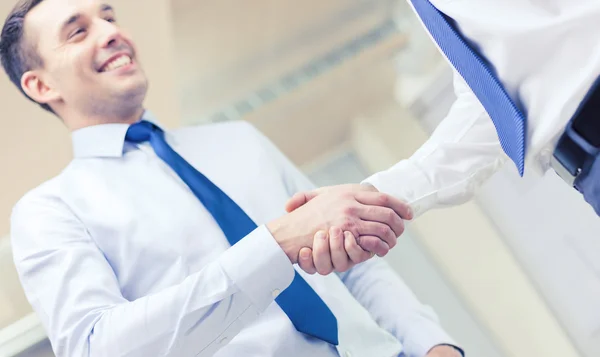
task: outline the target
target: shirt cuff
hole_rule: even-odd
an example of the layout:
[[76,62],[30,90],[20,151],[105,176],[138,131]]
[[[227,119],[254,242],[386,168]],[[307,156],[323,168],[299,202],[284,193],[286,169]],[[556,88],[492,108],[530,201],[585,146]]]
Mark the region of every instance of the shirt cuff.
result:
[[405,356],[410,357],[424,356],[433,348],[440,345],[447,345],[456,348],[464,357],[464,352],[462,348],[458,346],[448,334],[439,326],[435,324],[426,322],[412,324],[409,335],[405,336],[403,344]]
[[229,249],[220,257],[220,262],[223,269],[228,276],[236,285],[250,300],[259,311],[264,311],[274,300],[277,296],[291,284],[295,274],[293,266],[289,259],[265,226],[260,226]]
[[373,186],[379,191],[390,195],[410,205],[416,218],[435,206],[435,191],[432,186],[429,179],[418,167],[408,160],[403,160],[387,170],[376,173],[366,179],[362,182]]

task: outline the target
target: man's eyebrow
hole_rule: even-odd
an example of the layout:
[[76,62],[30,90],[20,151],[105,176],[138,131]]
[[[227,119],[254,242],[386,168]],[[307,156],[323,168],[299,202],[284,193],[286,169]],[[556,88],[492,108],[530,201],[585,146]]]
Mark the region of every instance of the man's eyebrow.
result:
[[[82,15],[78,13],[71,16],[65,21],[62,24],[60,32],[62,33],[66,28],[74,23],[76,23],[82,16]],[[113,12],[114,8],[110,5],[106,4],[102,4],[104,5],[101,5],[100,10],[102,12]]]
[[71,16],[63,23],[62,27],[61,25],[61,32],[60,30],[61,34],[67,27],[76,22],[81,18],[81,14],[75,14]]

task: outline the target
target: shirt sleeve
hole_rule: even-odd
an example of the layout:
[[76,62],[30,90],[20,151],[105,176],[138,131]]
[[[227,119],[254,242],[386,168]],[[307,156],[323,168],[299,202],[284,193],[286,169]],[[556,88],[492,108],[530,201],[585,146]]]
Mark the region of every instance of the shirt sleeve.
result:
[[259,227],[200,271],[190,275],[178,284],[130,302],[122,296],[119,284],[113,269],[82,224],[63,202],[55,198],[38,195],[22,199],[14,208],[12,218],[12,236],[14,260],[27,297],[43,323],[57,357],[86,356],[94,357],[143,356],[212,356],[245,326],[256,319],[274,299],[274,292],[286,289],[293,279],[294,269],[288,258],[264,226]]
[[363,181],[374,186],[379,190],[392,195],[410,204],[417,217],[430,209],[460,204],[470,200],[481,185],[506,162],[507,158],[502,149],[493,122],[483,107],[459,74],[455,72],[454,85],[457,98],[446,117],[438,126],[430,138],[409,158],[401,161],[389,169],[375,174]]
[[433,309],[421,303],[416,297],[412,291],[383,259],[375,257],[352,268],[346,272],[338,274],[342,280],[352,294],[367,310],[378,324],[397,338],[404,346],[403,356],[410,357],[423,357],[432,348],[439,345],[449,345],[454,347],[462,353],[462,350],[442,328]]

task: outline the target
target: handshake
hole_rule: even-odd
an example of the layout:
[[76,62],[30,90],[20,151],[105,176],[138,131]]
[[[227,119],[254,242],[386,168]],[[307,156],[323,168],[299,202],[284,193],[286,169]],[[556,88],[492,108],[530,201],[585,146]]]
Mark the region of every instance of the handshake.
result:
[[367,185],[340,185],[296,194],[286,204],[287,214],[267,224],[268,229],[293,264],[297,264],[305,271],[310,274],[318,273],[322,275],[327,275],[334,271],[342,272],[377,255],[383,257],[396,245],[396,239],[404,232],[404,220],[412,219],[413,215],[408,205],[388,195],[381,193],[374,187]]

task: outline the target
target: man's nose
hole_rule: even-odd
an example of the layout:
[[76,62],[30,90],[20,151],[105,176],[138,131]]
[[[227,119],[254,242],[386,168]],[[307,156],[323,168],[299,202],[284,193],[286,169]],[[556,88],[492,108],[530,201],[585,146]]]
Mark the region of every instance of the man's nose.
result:
[[101,48],[107,48],[117,46],[123,41],[123,35],[120,29],[112,23],[104,22],[101,26],[101,31],[102,35],[100,37],[100,44]]

